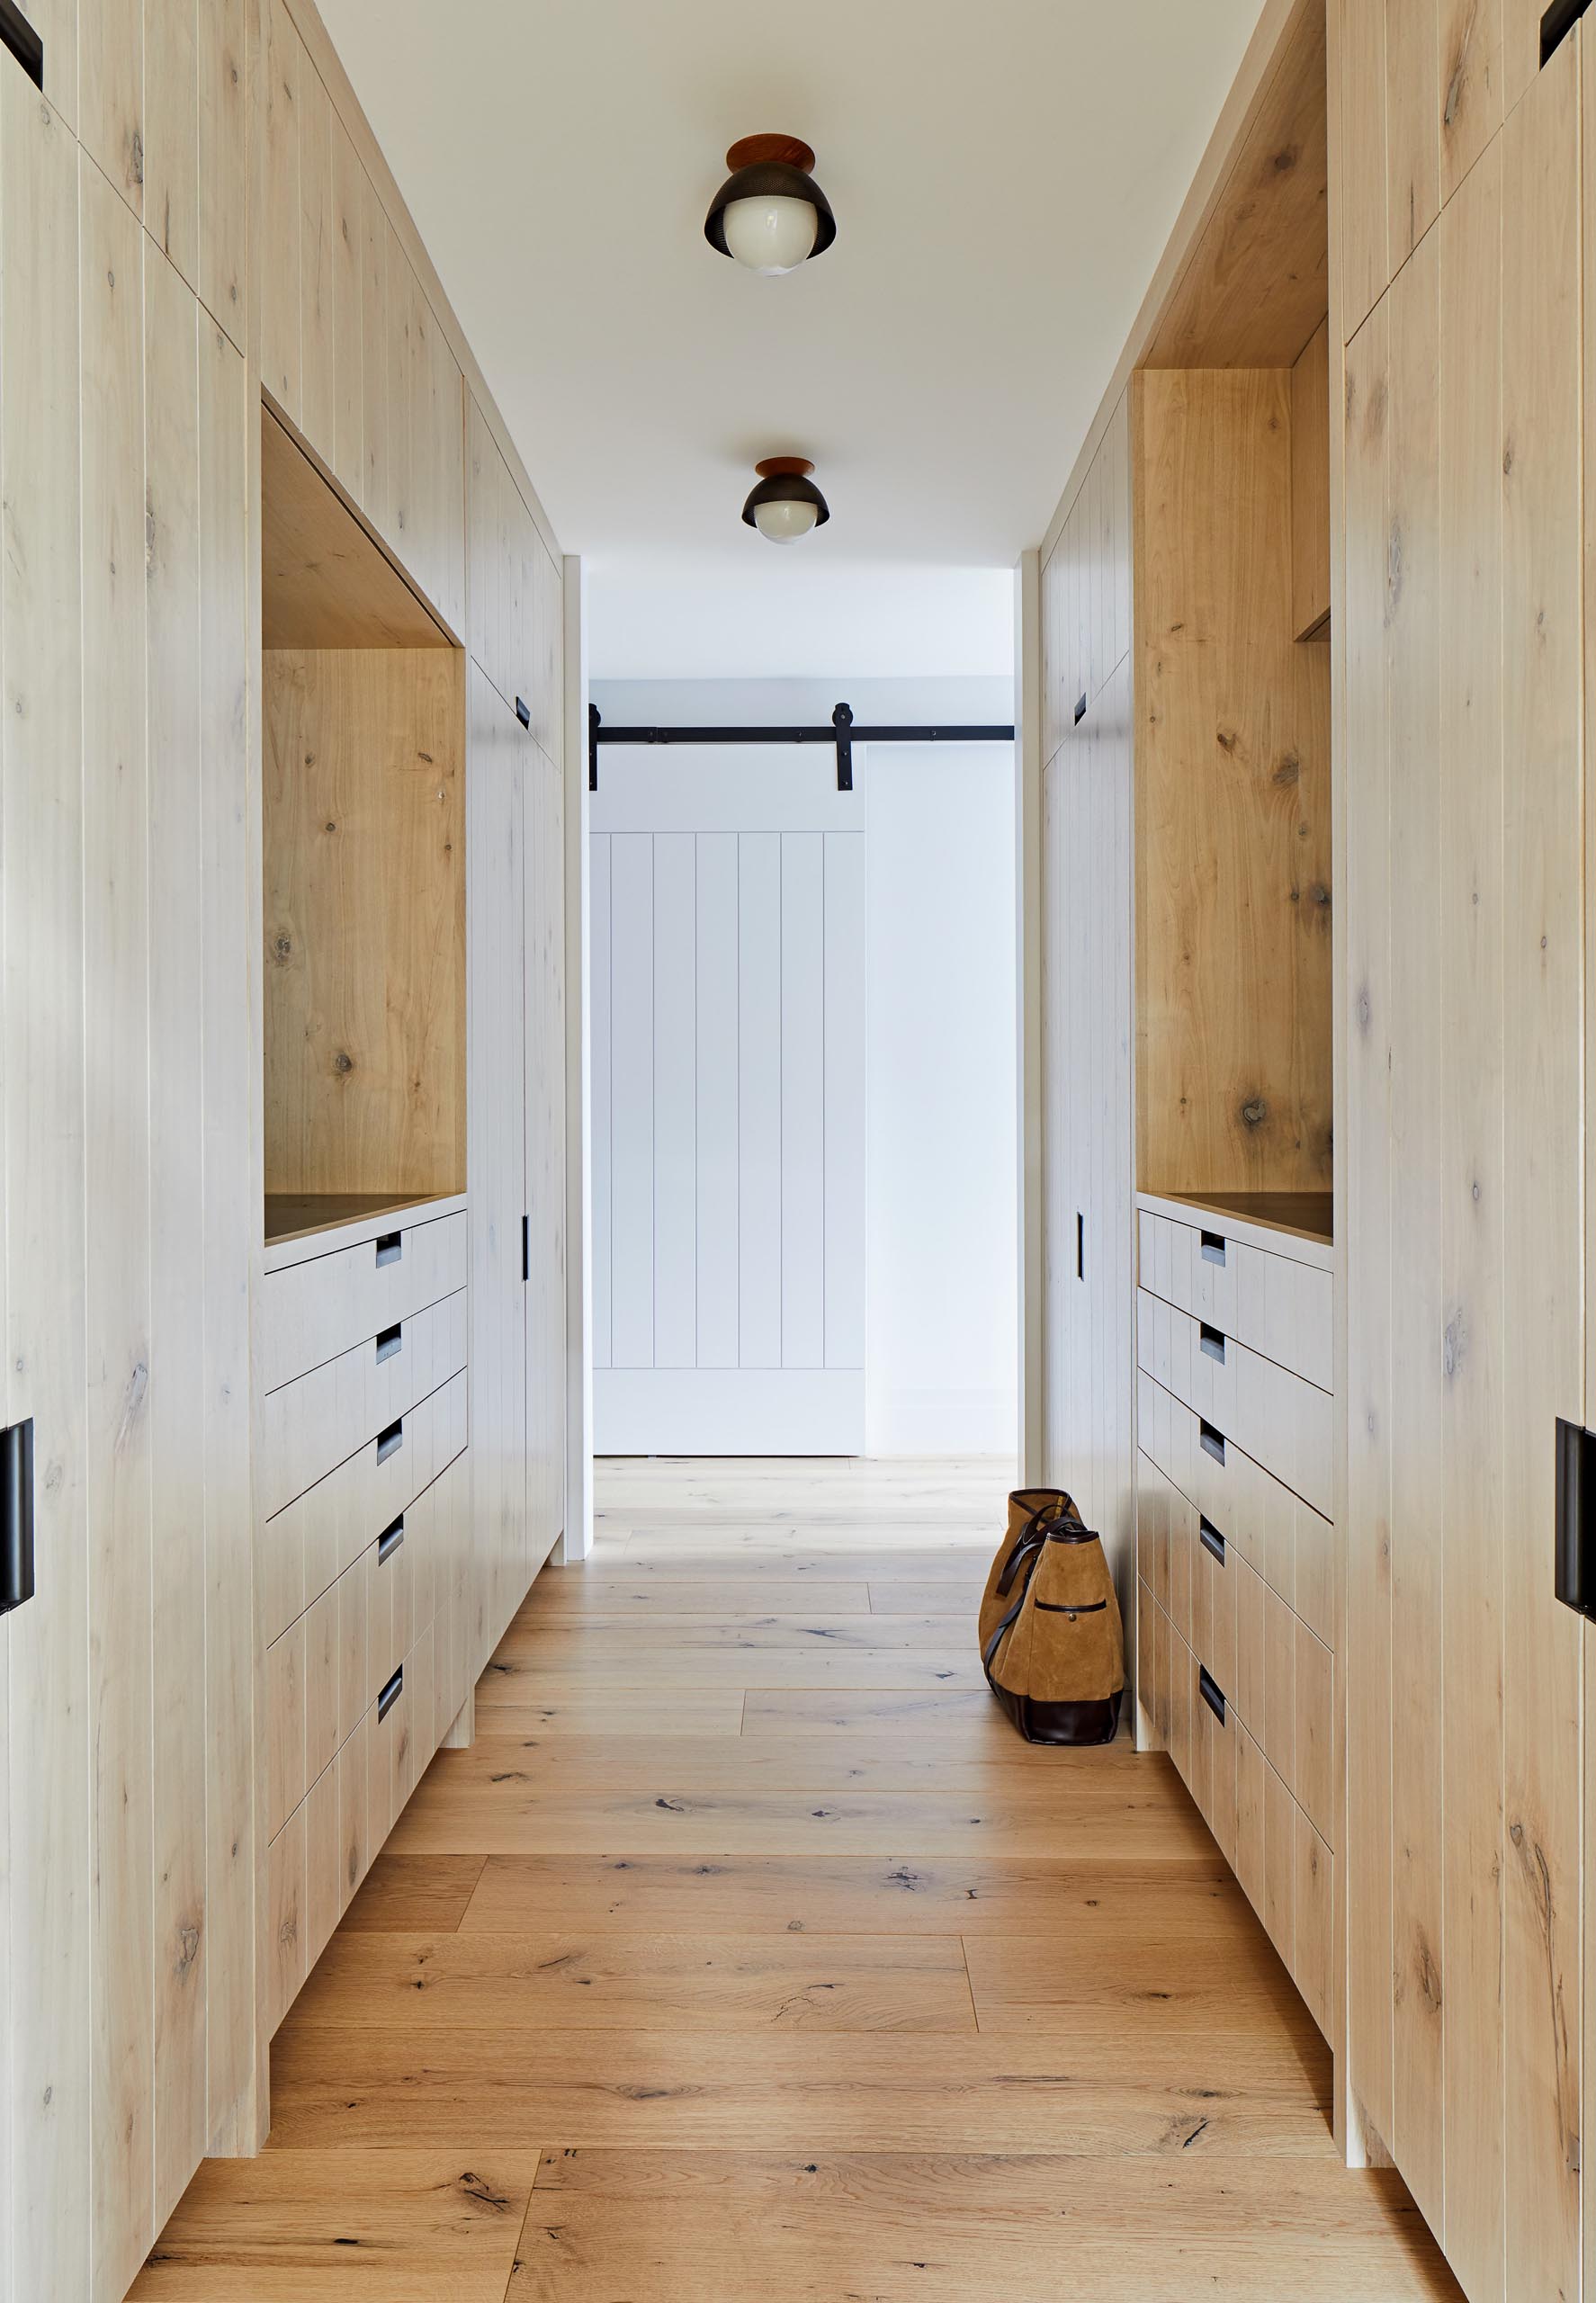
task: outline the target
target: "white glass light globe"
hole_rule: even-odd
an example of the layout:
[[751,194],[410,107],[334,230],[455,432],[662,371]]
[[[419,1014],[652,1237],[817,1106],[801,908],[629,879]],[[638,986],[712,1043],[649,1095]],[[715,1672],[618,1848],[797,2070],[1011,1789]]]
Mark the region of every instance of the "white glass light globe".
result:
[[793,196],[764,195],[733,200],[723,210],[722,221],[727,249],[744,266],[769,277],[794,270],[811,255],[818,232],[819,212],[810,202]]
[[754,522],[760,534],[775,543],[792,544],[810,533],[817,523],[818,508],[811,501],[784,498],[761,503],[754,507]]

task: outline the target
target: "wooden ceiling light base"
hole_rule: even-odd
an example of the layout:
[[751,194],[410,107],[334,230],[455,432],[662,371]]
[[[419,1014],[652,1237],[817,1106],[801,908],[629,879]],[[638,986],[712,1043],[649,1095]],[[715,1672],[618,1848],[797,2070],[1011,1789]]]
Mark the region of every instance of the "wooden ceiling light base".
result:
[[780,165],[793,167],[805,174],[811,173],[815,165],[815,152],[800,139],[782,134],[756,134],[738,139],[726,152],[726,166],[734,172],[754,166]]

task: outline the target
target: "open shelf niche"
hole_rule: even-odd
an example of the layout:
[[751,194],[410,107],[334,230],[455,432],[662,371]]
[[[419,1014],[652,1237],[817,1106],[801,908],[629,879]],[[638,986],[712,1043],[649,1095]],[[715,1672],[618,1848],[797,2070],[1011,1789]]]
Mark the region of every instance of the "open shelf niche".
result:
[[1306,15],[1268,107],[1132,384],[1134,542],[1137,1187],[1328,1240],[1331,1233],[1333,1107],[1327,172],[1323,25]]
[[464,1192],[466,1178],[465,667],[463,651],[389,558],[339,490],[269,407],[262,407],[265,1230],[268,1242]]

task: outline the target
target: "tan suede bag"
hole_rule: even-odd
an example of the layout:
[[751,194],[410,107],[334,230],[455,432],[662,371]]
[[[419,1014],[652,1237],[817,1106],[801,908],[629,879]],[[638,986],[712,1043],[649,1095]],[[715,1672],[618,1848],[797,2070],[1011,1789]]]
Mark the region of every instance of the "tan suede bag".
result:
[[1008,1535],[991,1572],[980,1610],[979,1633],[983,1667],[993,1692],[1026,1740],[1060,1745],[1110,1743],[1116,1733],[1125,1680],[1124,1630],[1118,1602],[1099,1537],[1086,1528],[1067,1492],[1033,1489],[1009,1494]]

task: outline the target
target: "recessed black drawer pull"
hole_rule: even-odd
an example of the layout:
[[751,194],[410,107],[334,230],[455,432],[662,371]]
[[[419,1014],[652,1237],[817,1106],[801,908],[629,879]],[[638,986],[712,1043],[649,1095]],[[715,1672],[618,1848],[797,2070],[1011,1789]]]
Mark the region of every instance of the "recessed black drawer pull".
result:
[[1225,1339],[1220,1331],[1205,1323],[1199,1323],[1199,1342],[1202,1352],[1221,1366],[1225,1364]]
[[1078,724],[1085,715],[1088,706],[1088,699],[1084,691],[1080,696],[1074,707],[1073,719],[1074,723]]
[[32,1600],[35,1592],[34,1501],[34,1422],[31,1417],[0,1431],[0,1617]]
[[13,0],[0,0],[0,39],[35,85],[43,89],[43,43],[41,36]]
[[531,712],[524,699],[518,694],[515,700],[515,708],[517,720],[524,729],[530,730]]
[[1199,1519],[1199,1539],[1204,1548],[1223,1566],[1225,1561],[1225,1539],[1205,1517]]
[[1543,68],[1591,4],[1591,0],[1552,0],[1552,4],[1546,8],[1540,19],[1540,64]]
[[1225,1462],[1225,1441],[1223,1434],[1207,1423],[1199,1420],[1199,1438],[1202,1448],[1217,1464],[1224,1465]]
[[402,1323],[397,1322],[377,1334],[375,1341],[377,1363],[381,1364],[402,1350]]
[[403,1445],[403,1417],[397,1419],[378,1435],[377,1448],[377,1462],[381,1464],[390,1458]]
[[1226,1241],[1223,1235],[1205,1230],[1200,1234],[1201,1253],[1204,1259],[1221,1267],[1226,1263]]
[[379,1722],[383,1720],[403,1691],[403,1666],[399,1665],[380,1692],[377,1706],[377,1717]]
[[380,1537],[378,1546],[378,1562],[380,1565],[387,1563],[403,1544],[405,1539],[405,1521],[401,1513]]
[[1225,1698],[1206,1667],[1199,1667],[1198,1684],[1202,1698],[1221,1723],[1225,1720]]
[[378,1237],[375,1242],[375,1261],[378,1268],[401,1260],[403,1249],[403,1234],[398,1232]]
[[1067,1615],[1072,1619],[1079,1616],[1105,1610],[1107,1606],[1106,1600],[1071,1606],[1065,1603],[1054,1603],[1037,1600],[1036,1604],[1039,1611],[1063,1613]]

